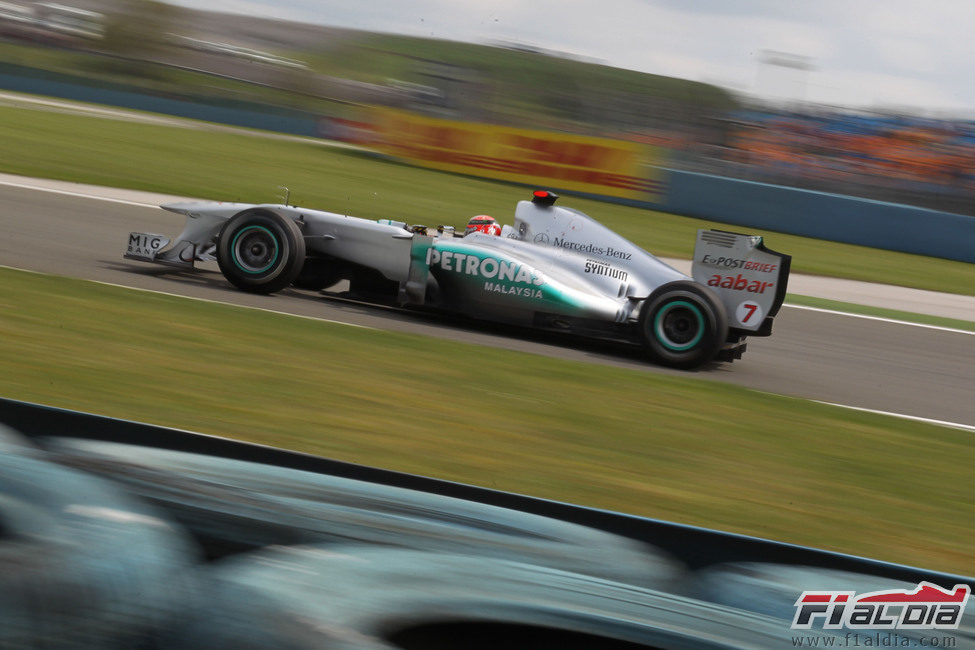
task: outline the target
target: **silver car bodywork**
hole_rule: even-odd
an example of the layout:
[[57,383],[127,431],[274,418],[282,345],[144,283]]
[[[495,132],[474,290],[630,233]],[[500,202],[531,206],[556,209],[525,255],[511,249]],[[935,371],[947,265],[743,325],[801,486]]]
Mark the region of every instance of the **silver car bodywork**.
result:
[[[131,233],[126,257],[192,268],[195,261],[219,259],[224,276],[244,290],[268,293],[293,283],[304,288],[323,288],[341,279],[350,279],[352,296],[386,300],[402,306],[425,307],[461,313],[475,318],[659,345],[658,361],[685,367],[700,365],[701,358],[687,363],[687,349],[701,346],[701,336],[722,338],[716,348],[696,356],[729,360],[740,357],[746,336],[767,336],[786,291],[790,258],[763,248],[762,238],[711,230],[698,232],[692,276],[683,274],[581,212],[555,205],[555,194],[537,191],[532,201],[520,201],[516,207],[513,225],[505,225],[500,237],[476,232],[459,238],[449,226],[432,229],[386,220],[377,221],[280,204],[182,203],[163,205],[163,209],[186,215],[187,225],[171,246],[167,237],[148,233]],[[301,256],[273,282],[257,284],[294,254]],[[290,229],[297,233],[289,245]]]

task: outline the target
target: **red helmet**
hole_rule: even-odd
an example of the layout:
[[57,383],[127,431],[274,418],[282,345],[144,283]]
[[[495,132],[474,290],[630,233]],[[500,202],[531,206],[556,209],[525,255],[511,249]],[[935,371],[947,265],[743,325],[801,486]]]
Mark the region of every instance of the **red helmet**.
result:
[[478,215],[471,218],[468,223],[465,230],[465,235],[475,232],[479,232],[492,235],[501,235],[501,227],[494,218],[488,215]]

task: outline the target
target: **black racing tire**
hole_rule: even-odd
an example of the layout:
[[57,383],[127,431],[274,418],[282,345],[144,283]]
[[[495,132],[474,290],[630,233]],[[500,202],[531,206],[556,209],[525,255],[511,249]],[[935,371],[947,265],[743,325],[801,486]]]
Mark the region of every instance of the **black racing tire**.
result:
[[641,338],[650,356],[655,362],[665,366],[682,369],[694,369],[712,360],[721,348],[727,337],[728,329],[727,315],[722,304],[715,294],[705,287],[689,281],[675,281],[662,286],[652,293],[645,302],[639,317],[639,329]]
[[306,259],[304,264],[292,284],[295,288],[317,291],[327,288],[342,279],[342,263],[331,258],[311,257]]
[[218,238],[217,259],[222,273],[233,285],[244,291],[261,294],[273,293],[290,286],[300,272],[305,262],[305,243],[297,224],[292,220],[267,210],[257,208],[244,211],[231,218],[223,227]]

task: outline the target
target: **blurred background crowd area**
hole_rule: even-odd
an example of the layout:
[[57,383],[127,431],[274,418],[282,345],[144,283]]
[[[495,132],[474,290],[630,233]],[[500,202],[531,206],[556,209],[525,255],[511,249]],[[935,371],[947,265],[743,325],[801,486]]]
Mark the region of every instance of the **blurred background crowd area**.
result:
[[147,0],[72,0],[61,3],[0,0],[0,90],[4,75],[54,75],[74,81],[211,104],[241,103],[320,116],[321,136],[355,140],[369,139],[362,107],[389,106],[436,117],[624,139],[654,145],[667,151],[667,165],[679,169],[850,195],[975,215],[975,121],[914,116],[898,112],[866,112],[796,103],[772,106],[709,84],[625,70],[521,43],[474,44],[358,31],[194,10]]
[[960,120],[942,120],[909,116],[855,113],[821,107],[807,107],[801,111],[742,110],[729,115],[725,141],[718,145],[691,146],[685,161],[689,168],[733,177],[923,206],[953,212],[975,214],[975,122]]

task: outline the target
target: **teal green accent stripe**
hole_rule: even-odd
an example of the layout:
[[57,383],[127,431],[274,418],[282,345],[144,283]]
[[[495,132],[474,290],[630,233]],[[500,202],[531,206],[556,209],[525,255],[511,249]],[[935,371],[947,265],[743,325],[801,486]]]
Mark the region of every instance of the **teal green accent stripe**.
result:
[[[571,289],[562,287],[561,283],[553,283],[552,279],[537,267],[532,267],[546,279],[542,286],[520,285],[540,290],[542,294],[541,300],[568,307],[580,313],[585,311],[586,303],[574,297]],[[433,246],[440,254],[444,252],[459,253],[470,256],[476,257],[481,260],[488,258],[496,259],[500,262],[523,264],[520,260],[512,258],[499,251],[486,251],[456,242],[446,242],[434,239]],[[501,283],[496,277],[490,278],[478,275],[467,275],[461,272],[453,271],[459,276],[466,278],[468,282],[476,283],[490,282]],[[437,265],[431,265],[431,271],[437,270]],[[536,301],[540,299],[530,299]]]
[[[235,264],[241,271],[251,274],[259,274],[264,272],[273,267],[278,259],[280,248],[278,241],[274,234],[269,230],[263,226],[251,225],[240,230],[235,236],[231,245],[231,256]],[[274,257],[268,265],[258,270],[251,270],[243,267],[239,261],[237,255],[237,242],[242,235],[251,230],[261,230],[268,234],[275,243],[275,253]]]
[[[658,342],[668,349],[677,352],[685,351],[692,348],[700,342],[705,330],[705,320],[703,315],[697,306],[686,301],[675,301],[667,305],[657,313],[654,322],[654,333]],[[681,345],[675,345],[669,342],[663,331],[662,323],[664,316],[676,307],[685,307],[692,311],[697,318],[698,326],[697,335],[688,343]]]

